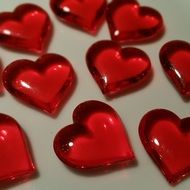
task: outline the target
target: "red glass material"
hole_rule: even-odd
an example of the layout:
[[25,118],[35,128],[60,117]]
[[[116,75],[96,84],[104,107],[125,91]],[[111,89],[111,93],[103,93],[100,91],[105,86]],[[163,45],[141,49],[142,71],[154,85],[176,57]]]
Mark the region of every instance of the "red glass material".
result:
[[3,91],[2,77],[3,68],[1,63],[1,59],[0,62],[0,96]]
[[164,30],[163,21],[162,17],[159,12],[153,9],[154,8],[145,7],[141,7],[136,0],[113,0],[108,6],[107,13],[106,15],[109,29],[112,40],[114,40],[123,43],[134,43],[148,41],[156,40],[157,39],[163,34]]
[[31,158],[29,150],[27,146],[25,135],[23,134],[22,130],[17,122],[12,118],[11,117],[4,114],[0,114],[0,184],[3,184],[8,183],[12,181],[17,181],[21,180],[26,179],[32,175],[35,174],[35,167]]
[[187,97],[190,97],[190,43],[184,41],[176,40],[175,41],[171,41],[167,43],[161,48],[160,53],[160,60],[164,70],[166,73],[168,77],[173,83],[181,94]]
[[190,117],[188,118],[181,119],[170,111],[163,109],[157,109],[149,112],[143,117],[140,123],[139,130],[140,137],[143,144],[146,150],[165,176],[170,183],[176,183],[182,180],[186,176],[190,174]]
[[135,158],[127,137],[125,130],[125,128],[116,112],[112,108],[106,104],[101,102],[91,100],[93,101],[87,101],[78,105],[75,109],[73,113],[73,124],[67,126],[59,131],[56,136],[54,140],[54,148],[55,152],[59,159],[69,166],[80,169],[95,169],[99,168],[110,167],[116,164],[125,164],[134,161]]
[[111,96],[119,94],[124,91],[128,90],[140,83],[150,77],[148,77],[151,72],[151,64],[148,56],[142,51],[136,48],[121,48],[119,44],[112,41],[101,41],[97,42],[90,47],[88,51],[86,56],[87,64],[89,70],[99,86],[103,94],[107,96]]
[[6,67],[3,73],[3,83],[5,87],[12,95],[28,104],[32,105],[39,108],[41,110],[50,114],[54,114],[57,113],[58,109],[62,103],[66,101],[68,96],[72,91],[75,80],[75,75],[71,65],[65,58],[59,55],[55,54],[45,54],[35,62],[28,60],[22,59],[24,60],[19,60],[15,61]]
[[104,15],[107,3],[106,4],[106,0],[56,0],[51,0],[50,4],[53,11],[58,18],[65,23],[69,25],[83,30],[87,32],[92,34],[96,34],[101,25],[104,20]]
[[29,52],[39,53],[43,53],[45,50],[47,46],[47,44],[51,35],[51,28],[52,28],[50,20],[48,15],[43,9],[36,5],[30,4],[22,4],[15,9],[14,12],[4,12],[0,13],[0,45],[10,48],[14,50],[19,50]]

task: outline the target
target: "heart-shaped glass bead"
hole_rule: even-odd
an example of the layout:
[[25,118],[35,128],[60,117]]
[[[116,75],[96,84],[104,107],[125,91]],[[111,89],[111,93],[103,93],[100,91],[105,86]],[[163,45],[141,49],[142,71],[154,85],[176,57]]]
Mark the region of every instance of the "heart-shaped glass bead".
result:
[[34,62],[29,60],[24,59],[15,61],[6,67],[3,73],[3,83],[5,87],[12,95],[26,103],[35,106],[43,111],[53,115],[56,114],[62,104],[66,101],[73,90],[75,83],[75,76],[74,71],[69,61],[60,55],[56,54],[45,54]]
[[137,1],[135,0],[113,0],[108,6],[106,14],[107,21],[110,33],[112,40],[123,43],[135,43],[152,41],[158,39],[164,32],[164,26],[162,17],[160,13],[154,9],[149,7],[141,7]]
[[15,50],[19,50],[27,52],[42,53],[46,50],[52,31],[52,25],[49,17],[47,13],[40,7],[36,5],[32,4],[22,4],[17,7],[13,12],[4,12],[0,13],[0,45]]
[[86,59],[88,68],[93,77],[99,86],[103,94],[111,97],[132,89],[141,87],[145,82],[149,82],[150,77],[152,73],[151,64],[149,57],[142,50],[135,48],[128,47],[122,48],[118,43],[111,41],[105,40],[97,42],[90,47],[86,55]]
[[6,184],[13,181],[17,181],[24,180],[33,175],[34,175],[36,170],[30,154],[25,135],[24,134],[21,128],[18,123],[14,119],[7,115],[0,113],[0,184]]
[[151,111],[144,115],[140,123],[139,128],[139,132],[140,138],[146,150],[151,157],[158,166],[167,179],[171,183],[176,183],[182,180],[186,176],[190,175],[190,117],[181,119],[176,115],[170,111],[163,109],[157,109]]
[[179,92],[184,96],[186,97],[190,97],[190,44],[187,42],[179,40],[175,40],[173,41],[168,42],[161,48],[160,53],[160,58],[161,64],[168,77],[176,87]]
[[134,161],[135,157],[130,145],[129,141],[122,122],[117,114],[111,107],[104,103],[97,101],[87,101],[80,104],[76,107],[73,113],[73,124],[67,126],[59,131],[56,136],[54,140],[54,149],[56,154],[62,162],[74,168],[83,169],[90,169],[105,168],[110,167],[114,165],[122,165]]

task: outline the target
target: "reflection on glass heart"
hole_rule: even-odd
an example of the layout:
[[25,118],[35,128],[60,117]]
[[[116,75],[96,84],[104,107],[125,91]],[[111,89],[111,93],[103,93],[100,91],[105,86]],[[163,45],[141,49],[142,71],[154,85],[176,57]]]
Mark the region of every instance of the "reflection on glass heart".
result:
[[8,183],[12,181],[18,181],[29,178],[30,176],[34,175],[36,170],[30,155],[25,136],[22,130],[19,125],[14,119],[7,115],[3,114],[0,113],[0,184],[4,183],[2,184]]
[[169,78],[171,80],[178,90],[183,96],[190,97],[190,45],[188,42],[177,40],[173,41],[171,41],[167,43],[161,48],[160,53],[160,60],[164,70]]
[[5,87],[12,95],[28,104],[32,105],[50,114],[56,114],[61,104],[65,102],[72,91],[75,83],[75,75],[72,67],[68,60],[61,56],[57,54],[45,54],[35,62],[28,60],[22,59],[24,60],[19,60],[15,61],[7,66],[3,72],[3,83]]
[[50,20],[48,14],[40,7],[36,5],[30,4],[22,4],[15,9],[14,12],[4,12],[0,13],[0,45],[10,48],[14,50],[19,50],[29,52],[39,53],[43,53],[45,50],[47,46],[47,44],[51,36],[51,32],[52,28]]
[[121,48],[120,45],[112,41],[105,40],[97,42],[90,47],[88,51],[86,56],[87,64],[89,70],[99,86],[103,94],[107,96],[112,96],[117,95],[132,88],[142,86],[145,82],[149,81],[151,74],[152,74],[151,69],[151,63],[148,56],[141,50],[136,48]]
[[73,124],[67,126],[59,131],[56,136],[54,140],[54,148],[55,152],[59,159],[69,166],[80,169],[106,168],[115,165],[119,165],[126,164],[135,160],[134,154],[132,150],[126,133],[125,128],[116,112],[112,108],[106,104],[98,101],[91,100],[80,104],[76,107],[73,113]]
[[76,27],[85,31],[92,34],[96,34],[101,25],[104,20],[104,15],[107,3],[106,4],[106,0],[56,0],[51,0],[51,7],[53,11],[60,20],[69,25],[72,26]]
[[159,38],[164,32],[164,28],[163,21],[162,17],[159,12],[151,8],[147,7],[141,7],[137,1],[133,0],[113,0],[108,6],[107,12],[106,16],[110,33],[112,40],[123,43],[130,43],[145,42],[155,40]]
[[182,180],[186,176],[190,174],[190,117],[181,119],[170,111],[163,109],[157,109],[149,112],[143,117],[140,123],[139,128],[139,134],[142,142],[146,150],[151,157],[158,166],[167,179],[171,183],[176,183]]

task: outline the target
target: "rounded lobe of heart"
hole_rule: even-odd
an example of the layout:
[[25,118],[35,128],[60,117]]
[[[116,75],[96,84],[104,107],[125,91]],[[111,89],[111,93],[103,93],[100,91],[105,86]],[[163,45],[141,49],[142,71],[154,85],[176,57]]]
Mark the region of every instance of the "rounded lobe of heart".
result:
[[125,0],[116,0],[111,2],[108,6],[107,12],[106,16],[110,33],[112,40],[117,41],[123,43],[131,43],[147,41],[151,40],[155,40],[161,36],[163,34],[164,30],[164,26],[162,17],[159,12],[151,8],[147,7],[140,7],[140,5],[134,0],[127,1]]
[[[22,4],[15,9],[14,12],[4,12],[0,13],[0,44],[3,46],[16,50],[38,53],[43,53],[47,47],[49,39],[50,39],[52,30],[52,27],[50,19],[47,13],[40,7],[36,5],[32,4]],[[34,27],[35,25],[35,29],[34,31]]]
[[161,64],[164,70],[169,78],[173,83],[181,94],[182,95],[186,97],[190,97],[190,44],[187,42],[179,40],[175,40],[173,41],[167,42],[167,43],[163,45],[160,51],[160,58]]
[[35,106],[48,113],[52,114],[56,113],[62,102],[66,100],[67,95],[71,93],[74,83],[75,79],[75,75],[71,65],[65,58],[59,55],[55,54],[45,54],[35,62],[28,60],[18,60],[12,63],[4,70],[3,77],[4,86],[11,94],[27,103]]
[[189,132],[190,118],[181,119],[170,111],[163,109],[158,109],[150,111],[146,114],[142,119],[139,126],[139,132],[140,138],[146,150],[170,183],[174,184],[182,180],[186,176],[190,175],[190,134]]
[[116,164],[122,164],[132,162],[135,158],[125,131],[124,126],[121,121],[119,117],[113,109],[109,106],[104,103],[97,101],[87,101],[77,106],[73,113],[73,119],[74,123],[60,130],[57,134],[54,140],[54,149],[56,154],[59,158],[63,162],[68,165],[75,168],[82,169],[102,168],[112,166]]
[[96,34],[101,25],[104,20],[104,15],[107,4],[105,0],[98,0],[94,1],[90,0],[82,0],[84,1],[76,0],[51,0],[50,4],[52,9],[56,16],[58,16],[63,22],[75,27],[76,27],[85,31],[92,34]]
[[97,42],[90,47],[86,55],[86,59],[88,68],[94,78],[98,84],[104,95],[111,96],[116,95],[122,92],[130,89],[149,77],[151,70],[151,64],[149,59],[147,55],[143,51],[136,48],[121,48],[117,43],[110,41],[104,40],[106,41],[101,41]]
[[0,150],[1,154],[0,159],[0,182],[1,184],[8,183],[14,181],[18,181],[29,178],[30,176],[34,175],[36,170],[33,162],[31,158],[29,150],[27,146],[25,135],[23,134],[22,130],[19,125],[14,119],[9,116],[4,114],[0,114]]

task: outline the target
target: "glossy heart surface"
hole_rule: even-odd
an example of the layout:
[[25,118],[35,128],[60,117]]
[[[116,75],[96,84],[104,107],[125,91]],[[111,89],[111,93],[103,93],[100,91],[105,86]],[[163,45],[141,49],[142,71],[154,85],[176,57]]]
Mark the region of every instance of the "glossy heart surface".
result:
[[190,117],[181,119],[176,115],[170,111],[163,109],[158,109],[148,112],[142,119],[139,128],[139,132],[140,138],[146,150],[170,183],[176,183],[182,180],[186,176],[190,174]]
[[167,42],[165,45],[164,44],[160,51],[160,58],[161,64],[169,79],[170,79],[177,89],[183,96],[190,97],[190,43],[184,41],[178,40]]
[[14,11],[15,12],[4,12],[0,13],[0,45],[4,46],[5,47],[10,48],[13,50],[19,50],[27,52],[42,53],[46,50],[48,42],[51,36],[51,31],[52,29],[51,22],[47,13],[40,7],[36,5],[32,4],[22,4],[17,7]]
[[69,166],[80,169],[86,169],[99,168],[110,167],[117,164],[121,164],[128,163],[135,160],[135,158],[127,137],[125,130],[125,128],[116,112],[112,108],[106,104],[98,101],[91,100],[80,104],[76,107],[73,113],[73,124],[67,126],[59,131],[56,136],[54,140],[54,148],[55,152],[59,159]]
[[96,34],[101,25],[104,20],[104,15],[106,7],[107,4],[105,0],[55,0],[51,0],[50,4],[53,11],[58,18],[65,23],[69,25],[85,31],[92,34]]
[[57,54],[46,54],[41,57],[35,62],[28,60],[23,59],[15,61],[6,67],[3,73],[3,83],[5,87],[12,95],[26,103],[34,106],[50,114],[56,114],[61,104],[65,102],[72,91],[75,83],[75,75],[71,65],[68,60],[61,56]]
[[145,82],[145,79],[148,79],[151,74],[151,63],[148,56],[141,50],[136,48],[126,47],[128,48],[121,48],[119,44],[112,41],[104,40],[106,41],[101,41],[97,42],[90,47],[87,53],[86,58],[88,68],[93,77],[99,86],[103,94],[107,96],[113,96],[119,94],[123,92],[131,89],[139,84],[142,85],[141,82]]
[[152,41],[158,39],[164,32],[164,26],[162,17],[160,13],[152,8],[148,7],[141,7],[137,1],[133,0],[114,0],[108,5],[106,17],[109,29],[112,40],[123,43],[134,43]]
[[0,113],[0,184],[8,183],[12,181],[17,181],[21,180],[26,179],[35,173],[35,169],[36,170],[30,155],[25,136],[22,131],[22,130],[19,125],[14,119],[7,115],[3,114]]

